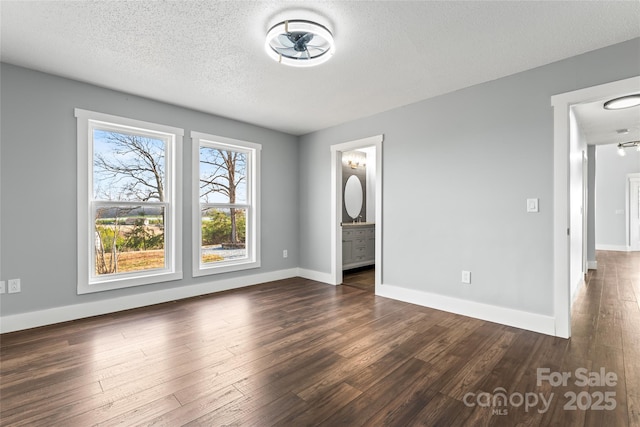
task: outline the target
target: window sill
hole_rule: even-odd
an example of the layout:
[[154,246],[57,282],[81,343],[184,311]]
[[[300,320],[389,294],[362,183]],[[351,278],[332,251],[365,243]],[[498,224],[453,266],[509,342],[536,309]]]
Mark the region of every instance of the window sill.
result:
[[250,269],[259,268],[261,265],[259,261],[241,261],[243,262],[231,263],[227,262],[222,265],[200,266],[194,266],[193,277],[199,277],[218,274],[245,270]]
[[183,276],[182,271],[176,272],[163,272],[151,273],[134,277],[115,278],[112,280],[104,281],[100,281],[92,283],[78,283],[78,294],[85,294],[105,291],[159,283],[178,280],[182,280]]

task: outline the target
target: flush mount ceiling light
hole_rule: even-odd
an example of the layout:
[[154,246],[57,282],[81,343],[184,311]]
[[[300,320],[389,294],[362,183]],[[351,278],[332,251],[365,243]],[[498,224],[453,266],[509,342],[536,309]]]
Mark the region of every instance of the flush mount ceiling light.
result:
[[604,108],[608,110],[615,110],[628,108],[640,105],[640,94],[634,94],[612,99],[604,103]]
[[626,154],[625,148],[634,148],[638,151],[640,152],[640,141],[629,141],[631,142],[620,143],[617,145],[618,149],[617,151],[620,156],[625,156]]
[[304,20],[287,20],[273,26],[267,33],[265,44],[265,49],[268,55],[280,63],[291,66],[302,67],[309,67],[324,63],[334,54],[335,48],[332,34],[327,28],[315,22]]

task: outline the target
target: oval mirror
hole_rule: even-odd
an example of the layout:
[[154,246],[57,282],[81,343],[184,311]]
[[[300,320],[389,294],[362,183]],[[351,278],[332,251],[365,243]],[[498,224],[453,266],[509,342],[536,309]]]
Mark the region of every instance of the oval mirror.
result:
[[346,181],[344,193],[344,202],[347,213],[352,219],[356,219],[360,214],[362,208],[363,198],[363,194],[362,185],[359,179],[356,175],[351,175]]

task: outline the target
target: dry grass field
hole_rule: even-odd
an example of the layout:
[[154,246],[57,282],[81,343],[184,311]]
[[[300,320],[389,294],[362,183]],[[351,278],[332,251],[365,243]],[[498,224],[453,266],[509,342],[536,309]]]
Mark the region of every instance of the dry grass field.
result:
[[[141,271],[162,268],[164,268],[164,250],[161,249],[157,250],[135,251],[118,253],[118,272],[120,273],[136,271]],[[213,254],[204,254],[202,261],[205,262],[213,262],[223,260],[221,256]],[[109,253],[105,253],[105,262],[110,263],[112,254]]]

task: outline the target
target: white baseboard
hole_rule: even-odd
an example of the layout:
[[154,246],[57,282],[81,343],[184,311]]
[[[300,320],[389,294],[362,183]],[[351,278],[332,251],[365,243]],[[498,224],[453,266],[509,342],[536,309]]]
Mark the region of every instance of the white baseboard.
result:
[[290,269],[244,276],[199,284],[179,287],[86,303],[59,307],[5,316],[0,316],[0,333],[5,333],[74,320],[167,302],[197,296],[259,284],[298,276],[298,268]]
[[[330,274],[306,269],[294,268],[291,269],[245,276],[200,284],[138,294],[81,304],[60,307],[0,317],[0,333],[5,333],[74,320],[136,308],[233,289],[294,277],[301,277],[332,285]],[[377,287],[376,293],[381,296],[480,319],[551,335],[555,334],[554,317],[531,313],[435,294],[389,285],[382,285]]]
[[631,251],[631,247],[624,245],[618,245],[600,244],[596,244],[596,250],[609,251],[618,251],[627,252]]
[[297,269],[298,273],[297,276],[316,281],[332,285],[334,285],[331,274],[305,269],[299,268]]
[[384,284],[376,288],[376,294],[385,297],[466,316],[545,334],[555,336],[555,320],[553,316],[549,316],[506,308],[437,294],[409,289],[391,285]]
[[587,268],[590,270],[597,270],[597,261],[587,261]]

